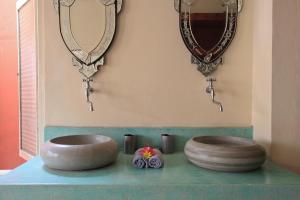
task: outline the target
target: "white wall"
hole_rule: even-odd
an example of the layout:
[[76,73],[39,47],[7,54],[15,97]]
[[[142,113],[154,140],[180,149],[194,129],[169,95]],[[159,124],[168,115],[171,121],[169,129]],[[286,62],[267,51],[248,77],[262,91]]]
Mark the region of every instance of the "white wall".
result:
[[297,0],[274,0],[274,17],[273,60],[273,88],[272,125],[272,159],[294,171],[300,173],[300,161],[299,157],[300,151],[300,92],[300,38],[299,40],[300,32],[300,2]]
[[254,138],[267,147],[272,160],[296,172],[300,173],[300,162],[299,158],[300,150],[299,133],[300,127],[299,123],[300,119],[300,106],[299,108],[300,97],[299,93],[300,89],[300,69],[299,65],[300,61],[300,41],[299,37],[300,33],[300,22],[299,18],[300,2],[296,0],[288,0],[284,1],[280,0],[254,0],[253,41],[253,114],[252,118],[254,129]]
[[272,42],[272,8],[273,0],[250,0],[253,1],[253,8],[254,12],[253,19],[253,64],[253,83],[252,87],[253,91],[252,102],[252,122],[254,129],[254,139],[266,147],[267,151],[270,152],[270,148],[272,133],[271,127],[272,119],[271,113],[272,111]]
[[106,57],[106,64],[101,72],[95,77],[93,85],[98,91],[92,96],[96,111],[92,113],[88,111],[88,107],[85,102],[81,76],[71,63],[71,56],[64,45],[59,33],[58,22],[58,16],[52,5],[52,1],[39,1],[40,13],[40,57],[41,79],[45,80],[41,87],[41,115],[44,119],[42,125],[85,126],[194,126],[202,127],[223,126],[250,126],[252,111],[252,24],[252,1],[247,1],[239,19],[238,31],[235,39],[225,55],[225,64],[220,67],[216,74],[218,81],[216,85],[217,91],[217,99],[222,101],[225,111],[221,114],[205,92],[207,84],[204,77],[196,70],[196,66],[190,63],[190,55],[181,38],[178,25],[178,14],[174,9],[174,0],[134,0],[124,1],[123,11],[119,16],[119,26],[115,41]]

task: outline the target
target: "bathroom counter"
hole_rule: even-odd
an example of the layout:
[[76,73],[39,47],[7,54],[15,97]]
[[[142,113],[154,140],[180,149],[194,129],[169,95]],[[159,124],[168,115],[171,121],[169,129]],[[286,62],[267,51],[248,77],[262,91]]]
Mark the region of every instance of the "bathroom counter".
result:
[[45,167],[40,157],[36,157],[8,174],[4,176],[0,177],[0,200],[30,200],[35,199],[52,200],[56,199],[73,200],[142,200],[166,200],[170,199],[187,200],[255,200],[259,199],[268,200],[280,200],[284,199],[293,200],[300,200],[300,176],[289,172],[281,168],[269,161],[259,170],[247,173],[225,173],[206,170],[195,166],[187,161],[183,153],[179,153],[165,156],[165,167],[162,169],[136,169],[131,166],[131,162],[132,156],[120,153],[116,163],[105,168],[96,170],[79,172],[68,172],[52,170]]

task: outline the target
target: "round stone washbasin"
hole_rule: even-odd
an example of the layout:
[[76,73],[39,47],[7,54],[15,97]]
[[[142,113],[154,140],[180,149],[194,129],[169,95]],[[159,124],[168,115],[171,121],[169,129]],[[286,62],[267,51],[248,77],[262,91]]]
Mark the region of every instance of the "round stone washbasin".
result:
[[67,136],[55,138],[47,142],[42,146],[41,151],[41,156],[44,164],[50,168],[62,170],[76,171],[77,170],[85,170],[94,169],[106,166],[114,162],[117,158],[118,152],[117,144],[112,138],[100,135],[74,135],[72,136]]
[[191,139],[186,143],[184,151],[189,161],[198,166],[204,168],[212,170],[228,172],[243,172],[250,171],[254,170],[258,168],[265,162],[266,158],[266,153],[263,147],[257,144],[253,141],[248,139],[236,137],[224,136],[203,136],[201,137],[195,137]]

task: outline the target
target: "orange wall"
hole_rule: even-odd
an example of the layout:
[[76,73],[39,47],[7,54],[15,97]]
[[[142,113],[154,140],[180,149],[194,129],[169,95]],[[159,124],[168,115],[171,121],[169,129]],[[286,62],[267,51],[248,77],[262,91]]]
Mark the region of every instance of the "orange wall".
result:
[[18,60],[17,53],[16,28],[16,8],[15,10],[16,1],[10,0],[1,0],[0,5],[0,73],[1,71],[0,80],[0,170],[5,169],[10,169],[14,168],[25,161],[18,156],[18,84],[17,70],[18,72],[17,58]]

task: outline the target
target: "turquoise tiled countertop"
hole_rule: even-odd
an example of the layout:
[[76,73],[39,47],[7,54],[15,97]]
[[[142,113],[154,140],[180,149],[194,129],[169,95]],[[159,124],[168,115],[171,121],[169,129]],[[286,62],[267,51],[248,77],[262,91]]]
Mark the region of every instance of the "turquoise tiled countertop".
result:
[[36,157],[5,176],[0,177],[0,200],[31,200],[33,199],[42,200],[137,200],[219,200],[286,200],[300,200],[300,176],[294,174],[282,169],[271,162],[267,162],[262,169],[247,173],[225,173],[206,170],[195,166],[188,162],[183,153],[178,153],[170,155],[165,155],[165,166],[162,170],[153,169],[139,170],[132,167],[131,162],[132,156],[120,153],[116,163],[108,167],[102,169],[82,172],[67,172],[52,170],[44,167],[40,157]]
[[160,134],[164,133],[168,133],[176,136],[176,147],[177,153],[170,155],[165,155],[165,167],[162,169],[153,169],[139,170],[132,167],[131,162],[133,156],[120,153],[116,163],[106,168],[91,171],[77,172],[66,172],[53,170],[45,168],[40,157],[36,157],[8,174],[4,176],[0,177],[0,200],[283,200],[300,200],[300,176],[289,172],[277,166],[271,162],[267,162],[262,169],[253,172],[245,173],[225,173],[206,170],[195,166],[188,162],[186,158],[182,152],[185,142],[193,136],[208,135],[229,135],[250,138],[252,138],[252,127],[238,128],[113,128],[81,127],[46,127],[44,138],[47,140],[60,136],[78,134],[100,134],[109,136],[117,141],[121,150],[122,145],[123,135],[129,133],[138,135],[138,146],[149,145],[156,147],[160,147]]

